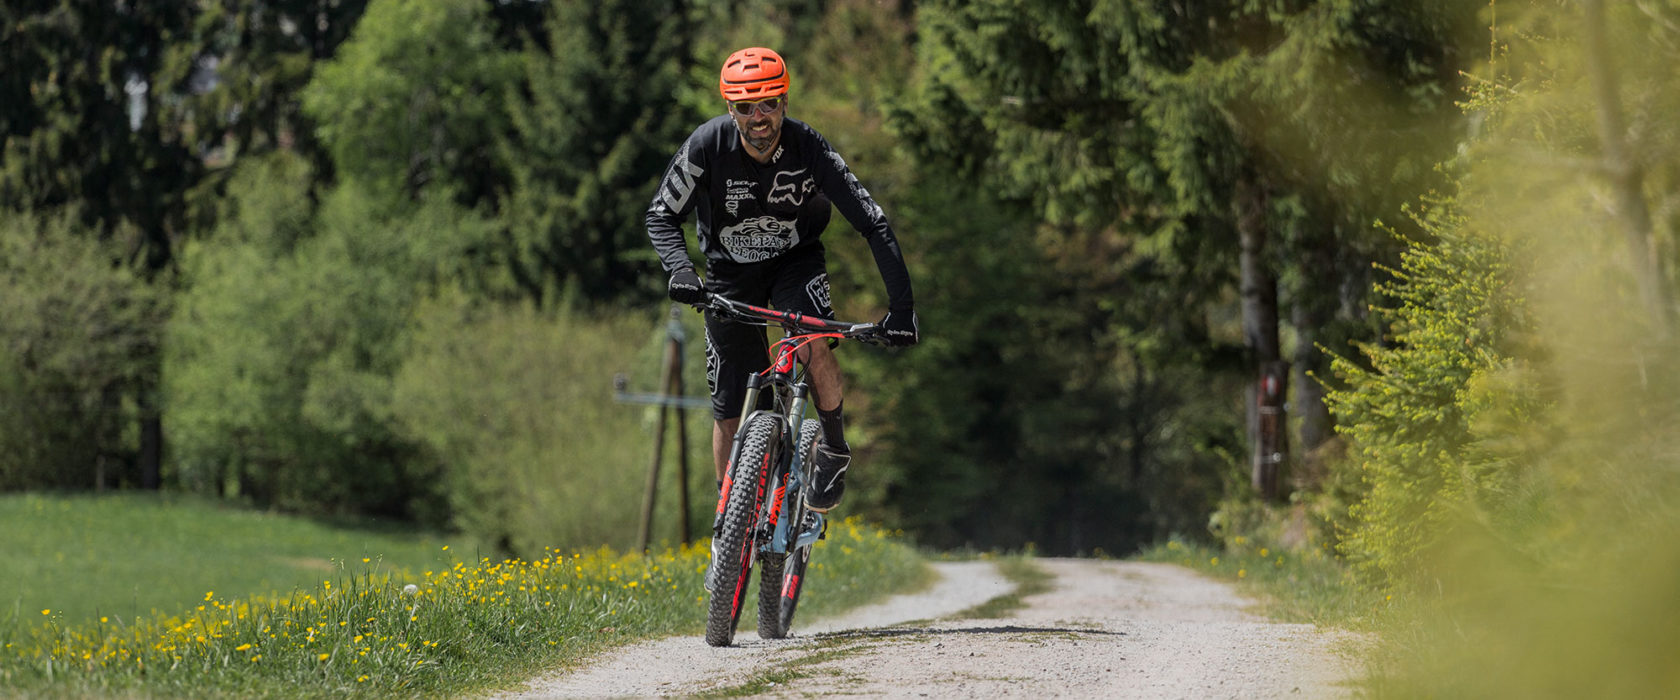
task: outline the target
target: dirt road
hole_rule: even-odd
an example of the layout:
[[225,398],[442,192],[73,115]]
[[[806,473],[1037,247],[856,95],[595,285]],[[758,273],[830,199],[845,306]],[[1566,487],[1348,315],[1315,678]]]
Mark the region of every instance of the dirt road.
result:
[[1355,640],[1347,634],[1306,625],[1271,623],[1245,610],[1252,604],[1227,586],[1173,565],[1047,558],[1035,562],[1054,576],[1050,591],[1025,598],[1023,606],[999,619],[967,619],[957,614],[1013,589],[985,561],[936,565],[943,577],[930,591],[795,628],[795,639],[767,642],[744,630],[732,648],[710,649],[699,637],[658,640],[610,652],[574,673],[536,680],[515,697],[603,697],[717,694],[791,697],[842,694],[878,697],[1042,697],[1160,698],[1259,697],[1318,698],[1348,696],[1355,664],[1337,653]]

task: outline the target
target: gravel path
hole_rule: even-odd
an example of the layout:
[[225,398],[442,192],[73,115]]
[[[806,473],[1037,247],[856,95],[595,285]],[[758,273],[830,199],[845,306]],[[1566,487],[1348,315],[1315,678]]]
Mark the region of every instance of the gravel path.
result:
[[806,626],[796,625],[795,639],[764,642],[745,629],[731,648],[713,649],[697,637],[657,640],[609,652],[576,673],[535,680],[514,697],[637,697],[692,694],[732,690],[753,695],[791,697],[843,694],[886,697],[969,696],[1148,698],[1265,697],[1340,697],[1350,694],[1355,665],[1334,651],[1357,639],[1344,632],[1322,631],[1310,625],[1272,623],[1245,611],[1252,604],[1226,586],[1174,565],[1146,563],[1041,558],[1035,562],[1055,577],[1050,592],[1032,596],[1006,619],[959,619],[948,617],[1012,590],[987,562],[935,564],[943,578],[932,589]]

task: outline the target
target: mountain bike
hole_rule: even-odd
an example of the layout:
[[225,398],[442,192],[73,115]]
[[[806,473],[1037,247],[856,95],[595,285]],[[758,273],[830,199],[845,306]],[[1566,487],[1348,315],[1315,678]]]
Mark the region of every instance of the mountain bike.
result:
[[[746,304],[708,293],[706,302],[695,305],[731,320],[757,325],[780,325],[786,336],[770,347],[773,360],[765,371],[749,374],[741,421],[733,442],[719,502],[712,569],[708,578],[710,593],[706,639],[711,646],[729,646],[738,626],[753,565],[760,566],[758,633],[767,640],[787,637],[803,587],[813,544],[825,535],[826,516],[805,507],[804,488],[812,479],[811,455],[821,432],[818,420],[804,416],[810,393],[806,368],[796,360],[799,349],[812,342],[846,339],[880,343],[880,332],[877,324],[840,322]],[[772,392],[771,409],[756,409],[762,391]]]

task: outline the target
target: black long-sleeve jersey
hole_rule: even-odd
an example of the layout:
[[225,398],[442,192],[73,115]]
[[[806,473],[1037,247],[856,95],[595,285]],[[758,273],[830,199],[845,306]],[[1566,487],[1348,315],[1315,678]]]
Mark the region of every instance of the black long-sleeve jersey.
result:
[[690,135],[673,158],[645,216],[649,236],[667,272],[690,266],[681,224],[691,211],[696,211],[700,253],[709,260],[753,263],[768,260],[802,247],[816,244],[831,217],[831,202],[867,241],[886,287],[891,311],[910,311],[914,304],[910,278],[895,235],[882,210],[818,131],[795,119],[784,118],[779,143],[769,163],[759,164],[744,150],[736,123],[725,114],[705,122]]

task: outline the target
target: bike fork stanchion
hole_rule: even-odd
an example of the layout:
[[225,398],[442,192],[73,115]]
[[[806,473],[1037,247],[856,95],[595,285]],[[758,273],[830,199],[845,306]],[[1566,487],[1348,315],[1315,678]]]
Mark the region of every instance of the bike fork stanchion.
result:
[[786,459],[788,468],[783,478],[784,491],[779,508],[780,513],[767,551],[777,554],[785,554],[791,550],[789,532],[801,525],[792,521],[804,519],[793,508],[804,485],[801,456],[804,446],[799,444],[802,433],[803,415],[810,388],[802,383],[792,386],[792,397],[787,416],[788,425],[786,435],[790,437],[783,443],[789,445]]

